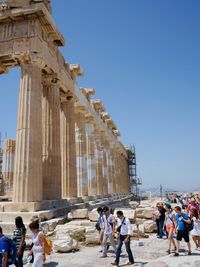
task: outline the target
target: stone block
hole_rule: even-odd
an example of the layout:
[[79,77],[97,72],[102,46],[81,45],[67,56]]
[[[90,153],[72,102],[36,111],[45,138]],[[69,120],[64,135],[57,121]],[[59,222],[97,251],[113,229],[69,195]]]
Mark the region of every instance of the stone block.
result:
[[144,227],[145,233],[151,233],[155,232],[157,228],[156,223],[152,220],[147,220],[143,223]]
[[130,221],[134,223],[136,218],[136,214],[135,210],[134,210],[130,208],[115,208],[114,214],[117,218],[117,215],[116,214],[118,210],[121,210],[123,212],[124,216],[128,218]]
[[154,210],[154,209],[150,207],[145,207],[147,208],[137,208],[136,211],[136,216],[137,218],[141,218],[152,219],[152,214]]
[[98,220],[99,214],[97,213],[97,209],[93,209],[93,210],[88,212],[89,219],[90,221],[94,221],[97,222]]
[[75,250],[79,249],[78,248],[78,242],[70,237],[71,236],[65,236],[65,238],[63,239],[54,241],[53,246],[54,251],[57,252],[69,252]]
[[75,219],[84,219],[88,218],[88,210],[86,209],[75,209],[77,210],[73,210],[71,211],[72,215],[72,218]]

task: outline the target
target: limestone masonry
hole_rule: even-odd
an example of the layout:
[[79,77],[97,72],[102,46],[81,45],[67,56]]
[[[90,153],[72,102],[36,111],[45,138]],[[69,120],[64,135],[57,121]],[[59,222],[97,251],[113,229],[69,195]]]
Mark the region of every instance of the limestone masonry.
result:
[[116,193],[125,193],[130,191],[127,157],[127,150],[117,139],[120,133],[112,119],[106,111],[100,100],[90,98],[96,91],[92,88],[77,88],[77,77],[83,76],[83,72],[79,64],[69,64],[58,49],[59,46],[64,46],[65,40],[58,30],[52,18],[50,1],[46,0],[41,1],[35,0],[31,1],[21,0],[8,0],[0,3],[0,75],[8,72],[9,68],[20,67],[21,71],[17,123],[16,141],[8,140],[5,144],[3,154],[3,169],[4,179],[2,195],[11,197],[14,203],[42,203],[42,201],[53,200],[59,201],[64,199],[112,194]]

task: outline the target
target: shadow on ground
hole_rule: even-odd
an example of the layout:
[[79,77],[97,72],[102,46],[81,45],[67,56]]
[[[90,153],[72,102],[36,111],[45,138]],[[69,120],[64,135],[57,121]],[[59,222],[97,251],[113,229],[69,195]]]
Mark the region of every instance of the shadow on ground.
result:
[[48,263],[44,263],[43,266],[46,267],[54,267],[58,266],[58,262],[50,262]]

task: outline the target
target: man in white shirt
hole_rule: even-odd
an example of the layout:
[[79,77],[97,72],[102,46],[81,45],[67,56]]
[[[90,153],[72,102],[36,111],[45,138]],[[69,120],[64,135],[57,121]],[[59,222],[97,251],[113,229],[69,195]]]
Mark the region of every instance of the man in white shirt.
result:
[[120,210],[118,211],[117,212],[117,216],[119,220],[119,223],[117,228],[118,236],[119,234],[118,240],[118,244],[116,254],[115,262],[112,263],[112,265],[119,266],[119,262],[121,251],[121,249],[124,242],[126,249],[128,255],[129,261],[126,265],[132,265],[134,264],[134,260],[130,246],[130,245],[131,225],[129,219],[125,217],[124,216],[122,211]]
[[110,214],[110,211],[108,207],[104,207],[103,210],[104,216],[103,214],[104,229],[102,245],[103,245],[103,256],[101,257],[107,257],[107,240],[109,239],[112,246],[113,246],[115,253],[116,251],[116,247],[114,239],[115,229],[115,219],[114,215]]

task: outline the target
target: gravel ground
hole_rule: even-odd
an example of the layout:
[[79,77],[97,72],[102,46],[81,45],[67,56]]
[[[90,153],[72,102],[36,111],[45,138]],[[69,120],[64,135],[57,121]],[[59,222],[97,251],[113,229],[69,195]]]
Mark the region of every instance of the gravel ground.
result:
[[[151,235],[148,239],[140,239],[145,244],[142,246],[138,246],[138,244],[135,240],[131,241],[131,245],[135,261],[134,267],[138,266],[139,267],[145,266],[146,267],[185,267],[189,266],[194,267],[200,267],[200,251],[195,251],[194,246],[192,241],[192,256],[188,256],[186,252],[187,252],[186,247],[184,242],[181,242],[181,252],[179,257],[174,257],[173,254],[168,255],[166,251],[168,247],[167,240],[156,239],[155,235]],[[72,253],[66,253],[62,254],[54,253],[49,257],[48,256],[47,261],[44,265],[44,267],[103,267],[112,266],[111,264],[114,260],[114,252],[111,250],[109,250],[107,258],[101,258],[102,255],[99,251],[101,247],[82,247],[79,251]],[[122,255],[120,263],[120,267],[125,266],[128,260],[124,247],[122,250]],[[31,266],[27,264],[26,267]]]

